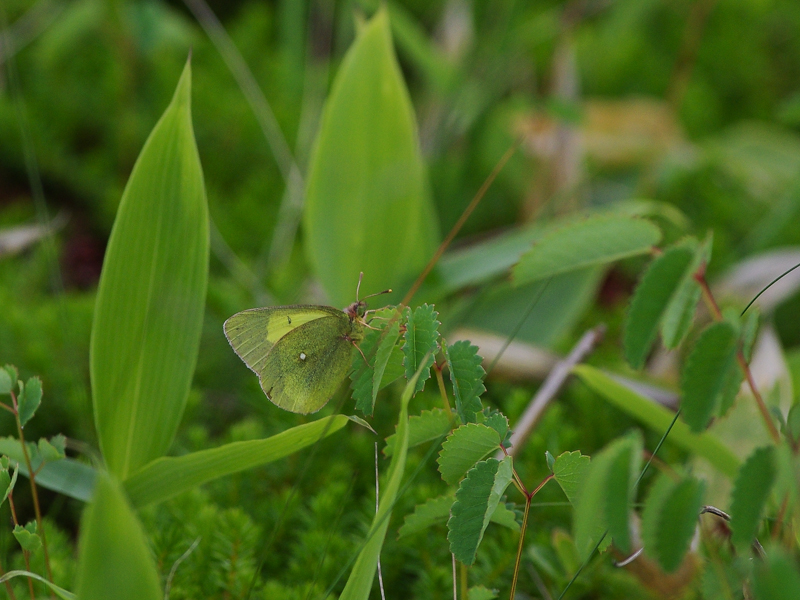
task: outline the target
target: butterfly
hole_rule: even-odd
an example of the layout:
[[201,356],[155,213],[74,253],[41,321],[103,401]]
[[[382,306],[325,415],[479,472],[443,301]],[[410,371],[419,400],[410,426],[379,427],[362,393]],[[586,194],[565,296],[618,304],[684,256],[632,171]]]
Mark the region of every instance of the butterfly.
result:
[[316,412],[326,405],[349,373],[353,352],[364,337],[364,331],[368,326],[364,319],[368,304],[362,299],[354,302],[342,310],[323,305],[298,305],[258,308],[241,311],[226,320],[223,327],[227,339],[234,351],[259,378],[262,389],[270,401],[287,411],[304,414]]

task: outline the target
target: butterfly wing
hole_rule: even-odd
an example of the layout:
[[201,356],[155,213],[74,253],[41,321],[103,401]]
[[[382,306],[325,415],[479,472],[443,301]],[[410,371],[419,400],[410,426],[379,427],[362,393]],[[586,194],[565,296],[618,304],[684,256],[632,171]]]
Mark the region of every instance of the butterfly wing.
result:
[[274,345],[285,336],[299,327],[319,319],[340,316],[344,316],[343,312],[331,307],[312,305],[295,305],[289,306],[258,308],[242,311],[230,317],[224,324],[225,335],[234,351],[245,363],[249,368],[261,377],[269,354]]
[[304,324],[283,336],[266,356],[260,378],[262,388],[272,402],[288,411],[305,414],[318,411],[329,401],[349,372],[353,348],[353,341],[358,339],[360,324],[352,322],[344,313],[340,312],[334,316],[327,316]]

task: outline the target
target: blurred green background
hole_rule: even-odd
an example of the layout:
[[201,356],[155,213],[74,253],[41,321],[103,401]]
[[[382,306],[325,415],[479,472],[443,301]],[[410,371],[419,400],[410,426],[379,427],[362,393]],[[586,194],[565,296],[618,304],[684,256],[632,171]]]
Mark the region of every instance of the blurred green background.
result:
[[[171,96],[190,49],[193,69],[193,118],[212,218],[212,254],[205,324],[193,390],[174,453],[276,433],[305,419],[279,411],[265,400],[255,377],[241,365],[222,335],[222,321],[238,310],[254,306],[328,301],[306,263],[298,210],[285,203],[287,151],[305,176],[328,88],[361,20],[375,12],[378,2],[218,1],[3,0],[0,14],[0,361],[17,364],[23,376],[41,375],[45,392],[43,408],[29,425],[30,437],[60,433],[96,446],[88,382],[88,346],[94,296],[111,224],[133,162]],[[461,249],[490,235],[577,211],[645,197],[678,209],[687,219],[663,218],[667,239],[714,230],[712,276],[758,252],[800,243],[800,11],[797,0],[495,0],[490,3],[437,0],[387,3],[396,51],[414,106],[441,237],[448,232],[502,155],[521,135],[526,138],[455,241]],[[305,454],[219,482],[143,514],[163,574],[201,532],[215,532],[178,570],[171,597],[244,597],[257,566],[263,562],[253,597],[313,598],[326,590],[355,551],[373,505],[373,436],[351,430]],[[619,361],[619,323],[642,262],[629,261],[604,276],[565,282],[534,310],[521,338],[560,353],[570,348],[584,328],[603,319],[611,329],[597,360]],[[543,453],[579,448],[589,454],[631,423],[575,385],[539,426],[517,467],[528,481],[545,476]],[[391,531],[384,550],[384,577],[397,597],[439,598],[450,589],[450,561],[442,528],[413,543],[395,542]],[[508,291],[501,282],[449,296],[442,315],[503,334],[513,329],[532,292]],[[558,556],[558,528],[569,528],[569,511],[562,507],[537,508],[526,561],[556,590],[566,558]],[[490,587],[506,588],[517,541],[508,531],[490,531],[469,578]],[[44,493],[62,578],[68,583],[80,504]],[[575,597],[605,588],[612,597],[647,597],[634,577],[599,567],[581,578]],[[395,520],[444,488],[424,450],[410,457],[411,467],[428,460],[396,511]],[[522,411],[537,383],[492,380],[487,397],[513,419]],[[781,342],[789,354],[800,342],[796,297],[790,297],[772,317]],[[0,555],[5,566],[21,565],[8,529],[0,530]],[[379,404],[373,426],[382,435],[390,434],[395,411]],[[41,237],[28,226],[43,226],[56,219],[55,235]],[[14,432],[9,415],[1,414],[0,432]],[[437,398],[423,395],[417,407],[434,406]],[[542,501],[562,501],[554,489]],[[32,243],[15,244],[28,231]],[[250,76],[257,90],[241,87]],[[19,507],[28,507],[21,485]]]

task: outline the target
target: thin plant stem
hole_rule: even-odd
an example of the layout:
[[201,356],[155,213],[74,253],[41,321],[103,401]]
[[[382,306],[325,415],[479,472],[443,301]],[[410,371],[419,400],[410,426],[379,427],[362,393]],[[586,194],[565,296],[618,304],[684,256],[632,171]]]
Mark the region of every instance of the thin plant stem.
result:
[[449,417],[452,418],[453,415],[452,410],[448,397],[442,373],[444,366],[440,367],[438,363],[434,363],[434,371],[436,375],[438,385],[443,401],[444,407]]
[[15,394],[11,391],[11,397],[15,411],[16,423],[21,447],[29,475],[29,479],[34,507],[35,514],[38,527],[38,532],[41,537],[45,566],[47,573],[48,579],[52,584],[53,580],[45,532],[38,495],[38,491],[35,480],[36,475],[32,465],[25,441],[23,430],[19,417],[17,401]]
[[[755,383],[752,373],[741,349],[736,352],[736,358],[739,365],[752,392],[763,421],[774,443],[780,444],[780,435],[774,424],[768,408]],[[703,265],[694,276],[695,279],[700,286],[706,303],[717,321],[722,321],[723,317],[720,309],[711,291],[705,278],[705,265]]]
[[493,170],[484,182],[469,204],[438,248],[428,263],[423,271],[414,283],[402,301],[401,305],[407,305],[418,290],[439,259],[452,242],[464,224],[483,198],[494,180],[525,139],[521,137],[510,147],[497,163]]
[[[5,580],[4,583],[10,600],[17,600],[11,584],[10,580]],[[6,574],[0,563],[0,578]]]
[[[514,569],[510,594],[510,600],[514,600],[515,593],[517,584],[522,553],[524,545],[524,540],[532,498],[542,489],[547,482],[554,478],[553,473],[547,477],[531,492],[525,494],[526,503],[521,528],[517,554]],[[514,472],[515,477],[518,475]]]
[[462,600],[469,600],[468,574],[468,568],[463,562],[460,566],[460,572],[461,588],[462,592],[461,596]]
[[453,590],[453,600],[458,600],[457,590],[458,588],[457,583],[456,560],[455,555],[451,553],[452,563],[452,568]]
[[531,497],[526,497],[525,507],[522,524],[520,530],[520,534],[517,554],[515,562],[511,587],[509,596],[510,600],[514,600],[515,593],[517,585],[522,552],[524,545],[524,538],[527,526],[529,512],[531,503]]

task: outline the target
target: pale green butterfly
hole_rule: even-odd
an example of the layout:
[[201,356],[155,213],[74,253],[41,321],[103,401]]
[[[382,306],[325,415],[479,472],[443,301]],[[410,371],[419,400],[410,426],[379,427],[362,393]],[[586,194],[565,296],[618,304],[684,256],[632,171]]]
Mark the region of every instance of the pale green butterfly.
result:
[[353,352],[364,337],[366,305],[365,300],[358,300],[342,310],[323,305],[295,305],[249,309],[235,314],[224,322],[224,332],[232,348],[248,367],[259,376],[261,387],[271,402],[288,411],[304,414],[316,412],[325,406],[347,376],[351,365]]

